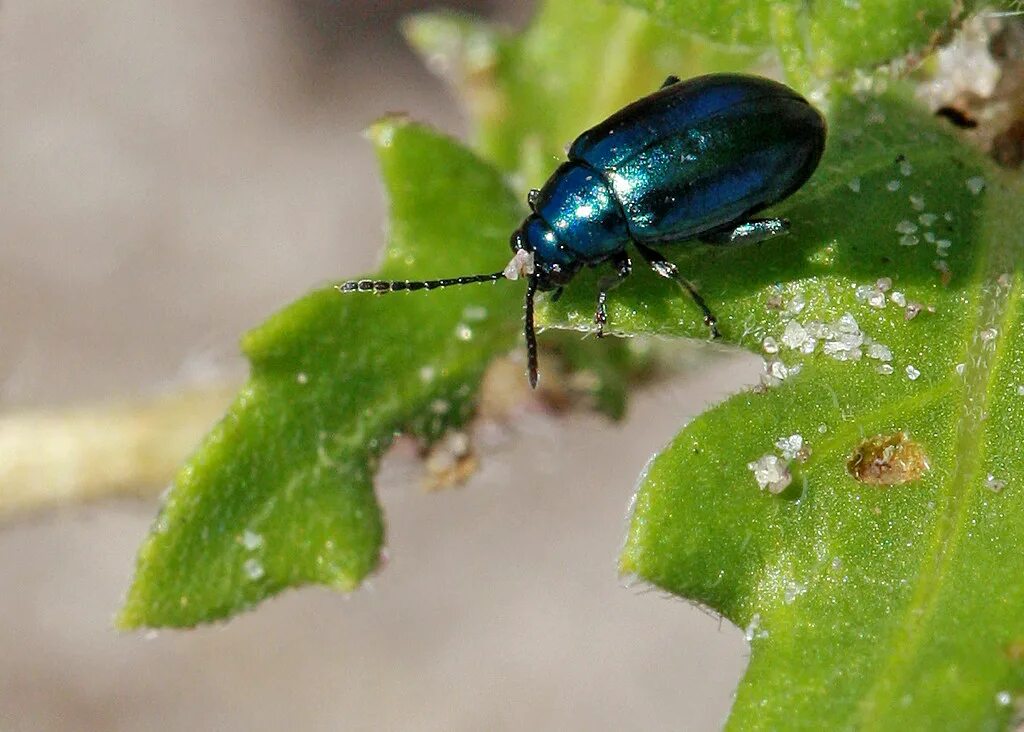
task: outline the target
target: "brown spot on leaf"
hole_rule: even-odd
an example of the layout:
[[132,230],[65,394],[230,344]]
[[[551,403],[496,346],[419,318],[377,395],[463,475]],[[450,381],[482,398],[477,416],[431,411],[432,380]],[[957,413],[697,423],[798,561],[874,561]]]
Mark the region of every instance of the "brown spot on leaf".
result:
[[1015,663],[1024,660],[1024,640],[1015,640],[1008,645],[1005,650],[1007,658]]
[[922,446],[908,437],[906,433],[901,431],[896,433],[875,436],[864,440],[857,446],[847,463],[847,470],[852,477],[861,483],[884,486],[901,485],[920,478],[929,467],[928,458]]

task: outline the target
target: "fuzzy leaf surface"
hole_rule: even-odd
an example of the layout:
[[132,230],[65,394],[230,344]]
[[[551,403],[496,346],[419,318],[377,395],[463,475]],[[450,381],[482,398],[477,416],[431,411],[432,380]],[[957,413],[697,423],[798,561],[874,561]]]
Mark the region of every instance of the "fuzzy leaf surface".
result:
[[[317,582],[348,592],[378,565],[384,534],[382,516],[371,486],[377,458],[398,432],[408,432],[428,442],[470,417],[481,375],[490,359],[512,347],[519,329],[521,290],[512,286],[481,285],[380,297],[364,293],[341,294],[331,287],[316,291],[284,309],[245,337],[242,347],[252,364],[252,376],[227,414],[177,476],[162,511],[141,550],[136,577],[117,622],[123,627],[188,626],[230,616],[288,587]],[[456,142],[401,120],[387,120],[372,129],[391,203],[391,237],[379,278],[398,279],[449,276],[453,273],[498,271],[507,261],[507,235],[522,213],[498,174]]]
[[770,48],[776,51],[790,70],[808,70],[818,77],[826,77],[858,68],[867,69],[907,55],[924,51],[950,33],[973,9],[976,3],[945,0],[857,0],[853,2],[809,2],[805,0],[728,0],[711,3],[694,0],[624,0],[627,4],[645,9],[660,21],[673,28],[693,32],[717,43],[754,49]]
[[[622,571],[714,609],[748,632],[753,653],[729,722],[735,729],[1006,729],[1024,690],[1024,458],[1019,437],[1024,431],[1024,335],[1021,325],[1022,186],[963,145],[898,92],[883,98],[837,98],[829,112],[830,138],[823,163],[809,185],[773,211],[793,221],[790,237],[732,249],[688,244],[661,248],[694,280],[717,313],[726,341],[763,352],[766,337],[779,344],[767,357],[787,367],[789,377],[763,393],[743,392],[697,418],[652,462],[641,482],[621,563]],[[649,273],[638,272],[610,297],[609,322],[622,333],[707,337],[698,313],[685,294]],[[906,483],[882,485],[852,475],[848,463],[865,439],[903,434],[925,453],[927,464]],[[571,328],[589,328],[598,272],[575,281],[559,303],[545,306],[547,321]],[[748,464],[772,454],[787,462],[778,440],[801,436],[805,452],[788,463],[793,483],[778,496],[760,489]],[[808,352],[793,347],[795,325],[820,335]],[[862,339],[855,356],[842,334]],[[881,458],[880,471],[895,467],[891,455]],[[907,304],[922,309],[908,320]]]

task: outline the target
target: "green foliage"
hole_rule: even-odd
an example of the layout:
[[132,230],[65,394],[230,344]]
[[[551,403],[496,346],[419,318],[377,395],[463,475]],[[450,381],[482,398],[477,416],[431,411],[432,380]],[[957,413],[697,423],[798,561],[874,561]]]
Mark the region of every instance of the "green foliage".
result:
[[[178,474],[163,510],[140,552],[136,577],[117,623],[123,627],[190,625],[229,616],[287,587],[316,582],[348,591],[376,566],[385,532],[371,484],[377,458],[398,432],[406,431],[429,441],[470,417],[479,378],[491,358],[510,349],[518,334],[522,289],[510,285],[453,289],[431,294],[428,308],[423,294],[377,298],[322,289],[290,306],[248,336],[242,345],[253,365],[251,379],[226,417]],[[421,278],[497,270],[507,261],[508,237],[523,212],[508,192],[505,177],[454,142],[394,121],[379,124],[374,133],[391,199],[391,239],[380,278]],[[412,21],[406,29],[433,57],[462,69],[465,93],[471,94],[469,79],[490,78],[493,116],[479,115],[480,144],[488,158],[502,159],[500,140],[507,140],[507,175],[527,157],[547,170],[545,155],[556,155],[575,123],[554,113],[539,133],[529,132],[533,112],[559,107],[553,102],[562,89],[542,91],[529,80],[543,78],[539,58],[568,49],[584,38],[568,27],[570,2],[551,3],[546,14],[522,40],[509,39],[464,18],[442,16]],[[614,417],[624,410],[626,375],[638,367],[622,346],[560,343],[567,364],[589,363],[597,407]],[[633,43],[640,59],[652,34],[663,34],[638,13],[597,6],[586,39],[590,59],[601,56],[602,34],[621,19],[627,25],[616,38]],[[600,116],[629,95],[626,73],[607,87],[606,109],[592,108],[590,114]],[[572,81],[577,97],[585,97],[585,63]],[[456,336],[468,324],[475,336],[465,343]],[[544,93],[551,104],[537,105],[529,95]],[[488,313],[480,322],[467,322],[479,311]]]
[[668,26],[693,32],[718,43],[755,49],[773,49],[782,59],[789,70],[800,76],[805,69],[822,78],[858,68],[867,69],[911,53],[928,50],[929,46],[946,36],[977,4],[947,0],[836,0],[832,2],[809,2],[805,0],[723,0],[717,3],[698,0],[624,0],[629,4],[645,9]]
[[[1021,572],[1020,500],[1011,494],[1020,460],[1014,437],[1021,431],[1014,330],[1021,190],[899,94],[858,98],[836,92],[829,102],[830,143],[822,167],[810,185],[777,211],[795,222],[788,239],[738,249],[679,248],[673,257],[715,307],[726,340],[760,351],[767,336],[783,344],[778,358],[791,375],[774,389],[739,395],[695,421],[653,462],[641,485],[621,566],[624,572],[710,606],[749,631],[754,653],[730,723],[736,728],[949,726],[950,719],[969,729],[1005,726],[1021,688],[1024,596],[1012,579]],[[549,170],[561,144],[621,102],[649,90],[670,70],[690,77],[705,70],[700,63],[659,66],[658,32],[645,20],[608,5],[595,13],[551,2],[523,43],[510,42],[475,79],[486,78],[492,105],[477,109],[481,141],[496,161],[523,170],[527,187]],[[803,15],[806,4],[660,2],[655,9],[662,21],[752,48],[774,45],[798,80],[900,57],[929,42],[952,18],[950,4],[875,3],[816,5],[813,19]],[[610,321],[617,332],[706,338],[706,329],[690,299],[650,273],[638,271],[610,300]],[[918,479],[887,487],[851,477],[846,466],[863,438],[904,434],[925,452],[929,466]],[[812,355],[783,345],[787,324],[838,326],[847,313],[856,325],[860,359],[839,361],[823,351],[844,345],[840,333],[819,340]],[[586,273],[573,283],[560,303],[541,307],[541,319],[550,326],[589,329],[598,273]],[[760,491],[749,465],[767,455],[783,456],[775,441],[800,434],[810,455],[789,464],[793,484],[778,496]],[[621,89],[572,97],[576,72],[604,80],[621,78]],[[511,100],[519,94],[539,100],[523,121]],[[419,30],[446,27],[443,15],[418,19]],[[537,47],[558,52],[535,61],[530,52]],[[702,45],[677,35],[675,49]],[[542,70],[558,57],[555,78]],[[901,469],[892,457],[876,468]],[[893,282],[885,293],[875,288],[885,277]],[[756,56],[732,55],[737,64]]]
[[[741,393],[696,419],[658,456],[641,482],[621,570],[714,608],[748,631],[753,654],[730,720],[735,728],[779,729],[799,723],[820,728],[949,728],[1004,728],[1013,712],[1008,701],[1023,692],[1024,589],[1016,579],[1024,569],[1021,432],[1019,286],[1021,188],[936,129],[930,119],[897,98],[862,102],[843,100],[831,116],[832,140],[816,180],[780,210],[794,222],[792,237],[743,251],[701,249],[677,258],[682,269],[699,274],[703,292],[718,309],[725,337],[757,349],[767,336],[779,341],[781,362],[800,371],[764,393]],[[652,280],[617,292],[613,323],[630,332],[699,334],[703,327],[693,307]],[[925,450],[929,466],[920,479],[888,487],[854,479],[847,462],[865,437],[905,433]],[[784,345],[787,324],[835,323],[847,313],[876,345],[861,345],[861,359],[840,361],[825,354],[842,336],[821,339],[810,356]],[[800,434],[806,454],[790,462],[792,485],[778,496],[760,490],[748,465],[767,455],[786,457],[776,442]],[[925,234],[950,241],[947,276],[934,266],[939,256]],[[892,294],[935,308],[908,320]],[[568,325],[589,299],[575,292],[561,313]],[[891,351],[891,362],[869,357],[881,344]],[[888,294],[871,290],[881,277],[894,281]]]
[[[750,67],[773,51],[803,90],[820,90],[831,133],[824,161],[809,185],[775,211],[794,222],[789,238],[733,249],[693,245],[665,249],[717,310],[725,342],[769,353],[770,386],[735,396],[692,422],[651,464],[641,482],[621,563],[622,572],[713,608],[747,631],[753,654],[729,723],[735,728],[1006,728],[1024,694],[1024,559],[1024,458],[1018,444],[1024,421],[1024,349],[1020,323],[1021,183],[996,171],[918,108],[899,84],[884,94],[843,92],[845,74],[918,51],[953,26],[972,3],[861,0],[851,2],[628,0],[649,13],[595,0],[548,0],[527,32],[513,37],[462,16],[429,13],[410,20],[405,29],[416,48],[452,81],[471,113],[480,161],[454,143],[413,125],[385,122],[375,132],[392,204],[392,238],[381,276],[418,278],[499,269],[521,210],[514,200],[546,177],[577,133],[626,102],[656,88],[665,76]],[[516,343],[521,288],[462,288],[432,295],[429,309],[414,295],[381,299],[319,291],[289,307],[245,339],[254,374],[227,417],[181,472],[140,558],[139,573],[121,618],[122,625],[187,625],[228,615],[288,586],[313,581],[350,590],[377,562],[384,530],[371,486],[374,461],[398,430],[431,440],[470,416],[477,383],[489,359]],[[706,339],[706,328],[686,294],[640,268],[608,301],[613,331]],[[565,362],[591,369],[600,405],[611,414],[623,409],[627,351],[569,336],[557,341]],[[557,305],[542,300],[538,316],[545,325],[574,330],[591,328],[597,272],[580,274]],[[780,492],[760,491],[753,468],[777,459]],[[852,456],[879,443],[906,447],[860,457]]]
[[[424,307],[423,292],[381,298],[359,293],[343,296],[332,288],[316,291],[295,303],[246,336],[242,345],[252,364],[252,376],[229,412],[179,474],[140,556],[136,579],[118,621],[120,626],[188,626],[230,615],[286,587],[315,582],[350,591],[377,565],[384,534],[382,517],[371,487],[376,459],[400,430],[429,441],[470,418],[481,374],[489,360],[511,348],[518,332],[521,292],[513,287],[480,286],[451,289]],[[373,136],[391,198],[391,238],[380,276],[390,278],[443,276],[455,272],[497,271],[507,260],[507,235],[522,214],[497,173],[451,140],[399,120],[386,120],[374,127]],[[452,191],[474,191],[472,196],[452,196]]]
[[744,69],[756,57],[748,51],[711,47],[692,36],[652,22],[646,14],[599,0],[550,0],[542,4],[536,19],[521,36],[508,37],[481,23],[450,13],[427,13],[411,17],[405,24],[406,36],[423,58],[451,82],[473,118],[475,146],[499,167],[516,175],[515,188],[522,193],[541,184],[565,156],[565,148],[580,132],[644,93],[654,91],[669,74]]

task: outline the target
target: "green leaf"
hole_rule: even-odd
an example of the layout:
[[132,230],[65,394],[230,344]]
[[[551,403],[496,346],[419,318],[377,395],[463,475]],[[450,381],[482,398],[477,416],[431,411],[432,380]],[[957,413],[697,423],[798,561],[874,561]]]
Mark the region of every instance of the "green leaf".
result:
[[[729,723],[736,729],[961,729],[1005,729],[1024,694],[1024,459],[1019,443],[1024,430],[1024,346],[1021,322],[1022,185],[965,147],[902,96],[839,99],[829,113],[830,139],[821,167],[811,183],[776,211],[792,220],[792,236],[745,248],[680,247],[674,258],[718,312],[726,339],[759,349],[769,336],[780,345],[773,359],[788,366],[789,376],[775,387],[739,394],[695,420],[655,459],[640,482],[621,571],[711,607],[747,631],[753,653]],[[707,336],[694,305],[655,277],[636,277],[614,293],[610,321],[624,332]],[[547,320],[569,328],[587,325],[593,308],[594,279],[573,284],[560,303],[545,307]],[[750,466],[768,455],[787,465],[792,484],[778,495],[760,490]],[[784,344],[801,342],[795,325],[814,330],[816,323],[831,326],[809,355]],[[851,460],[880,440],[897,447]],[[800,435],[804,450],[790,461],[783,452]],[[909,320],[904,302],[926,306]],[[854,360],[855,330],[867,339]]]
[[[510,349],[519,332],[521,288],[480,285],[430,293],[407,293],[382,297],[324,289],[304,297],[246,336],[242,345],[252,364],[252,376],[227,415],[177,476],[166,503],[140,553],[137,574],[117,623],[122,627],[192,625],[230,615],[288,587],[315,582],[350,591],[378,564],[385,529],[371,483],[377,457],[401,430],[429,442],[470,416],[483,370],[492,357]],[[403,279],[500,270],[507,259],[508,235],[522,214],[497,173],[453,141],[397,119],[380,122],[372,131],[391,198],[391,237],[380,277]]]
[[[601,0],[547,0],[524,34],[513,36],[469,16],[448,12],[432,12],[411,16],[403,25],[404,33],[426,64],[452,85],[471,117],[476,149],[509,174],[513,186],[524,200],[527,189],[540,186],[565,158],[566,145],[586,129],[628,103],[658,88],[668,75],[691,76],[712,71],[745,69],[757,58],[754,53],[711,45],[691,34],[677,32],[651,20],[646,13]],[[618,344],[549,333],[540,338],[542,348],[557,355],[582,380],[591,381],[596,408],[615,419],[624,415],[629,384],[649,371],[651,358]]]
[[857,68],[870,68],[914,52],[924,51],[956,28],[977,3],[946,0],[849,0],[829,2],[809,2],[805,0],[726,0],[711,3],[700,0],[625,0],[628,4],[645,9],[669,27],[691,31],[719,43],[756,49],[774,48],[789,69],[805,69],[822,78]]
[[[428,441],[470,417],[479,376],[490,359],[516,343],[521,307],[520,287],[480,287],[378,299],[323,290],[300,300],[248,336],[243,346],[253,363],[253,376],[228,415],[180,473],[152,533],[141,550],[137,576],[118,624],[125,626],[188,625],[229,615],[287,587],[313,582],[350,590],[377,565],[384,529],[371,485],[376,459],[398,431],[409,431]],[[505,165],[520,189],[548,175],[565,141],[636,94],[635,78],[652,88],[682,60],[723,59],[721,52],[703,52],[695,42],[664,44],[673,34],[652,24],[642,13],[590,0],[574,7],[591,11],[573,28],[574,3],[554,0],[522,39],[512,39],[458,15],[421,16],[406,29],[434,65],[447,66],[476,113],[478,136],[486,156]],[[393,121],[378,126],[375,135],[392,201],[392,240],[380,277],[421,278],[500,269],[521,211],[497,174],[450,141],[434,137],[422,129]],[[560,348],[567,363],[587,365],[592,393],[600,409],[615,416],[624,410],[626,377],[642,366],[619,343],[605,349],[587,340]],[[546,59],[576,53],[553,85]],[[605,86],[593,96],[594,73],[602,73]],[[459,339],[465,324],[474,335],[468,342]],[[622,51],[618,61],[607,56],[609,46]]]
[[453,85],[472,117],[477,149],[501,168],[514,174],[519,191],[540,185],[565,158],[565,148],[579,134],[631,101],[656,90],[668,75],[691,76],[713,70],[738,70],[748,67],[755,57],[751,52],[713,47],[702,40],[654,22],[643,12],[601,0],[547,0],[527,30],[519,36],[508,36],[479,21],[448,12],[426,13],[411,17],[404,25],[405,35],[427,63]]

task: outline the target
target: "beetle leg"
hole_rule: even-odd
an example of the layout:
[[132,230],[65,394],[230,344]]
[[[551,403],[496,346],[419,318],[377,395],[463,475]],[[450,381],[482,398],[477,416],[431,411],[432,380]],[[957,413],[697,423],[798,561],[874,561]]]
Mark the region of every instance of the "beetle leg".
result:
[[735,225],[732,224],[701,236],[701,240],[710,244],[727,245],[755,243],[788,233],[790,226],[788,219],[776,218],[755,219]]
[[558,302],[562,295],[564,291],[564,287],[560,287],[555,290],[549,298],[549,302]]
[[638,250],[655,273],[664,278],[673,280],[686,290],[695,303],[701,310],[704,316],[704,322],[709,327],[712,338],[716,339],[721,337],[717,327],[717,319],[693,284],[680,274],[675,264],[667,260],[658,252],[638,242],[633,242]]
[[599,291],[594,321],[598,327],[597,334],[599,338],[604,336],[603,330],[607,322],[606,302],[608,292],[616,287],[626,278],[630,275],[632,266],[628,255],[624,252],[615,257],[612,263],[616,268],[616,272],[601,279],[599,283]]
[[660,88],[663,89],[666,87],[673,85],[680,82],[680,78],[674,75],[670,75],[665,80]]

